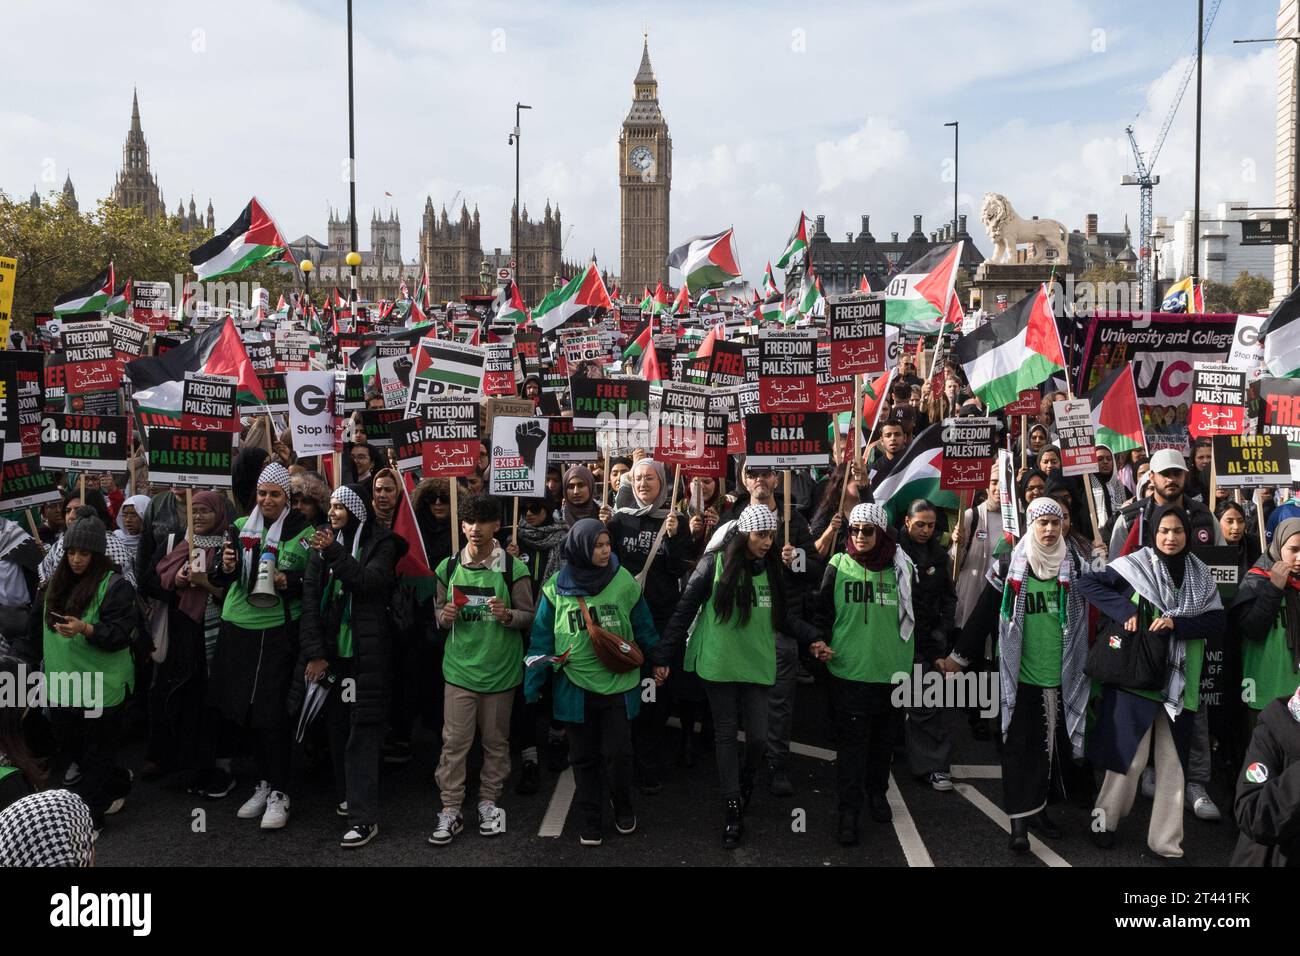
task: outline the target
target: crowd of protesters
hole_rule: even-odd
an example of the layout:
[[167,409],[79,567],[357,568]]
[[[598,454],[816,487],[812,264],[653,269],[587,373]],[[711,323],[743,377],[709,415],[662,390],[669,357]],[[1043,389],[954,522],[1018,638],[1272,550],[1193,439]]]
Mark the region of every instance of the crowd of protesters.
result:
[[[215,802],[234,795],[231,814],[267,831],[290,824],[296,763],[329,763],[345,849],[375,840],[384,816],[380,768],[412,760],[417,722],[440,736],[427,842],[443,847],[462,834],[467,814],[483,838],[499,837],[507,794],[535,795],[546,773],[573,767],[577,837],[585,847],[637,830],[636,800],[659,793],[671,765],[693,774],[700,752],[712,743],[719,783],[692,777],[701,805],[716,807],[724,846],[742,844],[746,812],[761,781],[771,798],[791,796],[791,727],[802,686],[825,685],[836,752],[836,837],[845,846],[858,842],[863,809],[877,825],[891,821],[890,774],[905,771],[938,792],[950,792],[956,717],[999,749],[1011,852],[1062,836],[1047,807],[1065,798],[1092,800],[1092,841],[1109,847],[1140,794],[1152,802],[1147,844],[1161,859],[1181,859],[1185,818],[1216,822],[1225,814],[1206,789],[1216,777],[1231,789],[1240,863],[1279,865],[1295,859],[1300,810],[1300,499],[1214,497],[1200,450],[1100,451],[1098,475],[1066,478],[1052,420],[1050,387],[1022,437],[1016,420],[1004,423],[1016,470],[1013,489],[992,482],[959,514],[916,498],[891,511],[874,493],[928,421],[981,412],[954,364],[941,398],[923,397],[913,358],[906,356],[862,456],[786,475],[733,456],[726,476],[676,476],[644,448],[549,470],[545,496],[512,501],[486,495],[488,459],[453,491],[447,478],[410,482],[380,448],[355,435],[336,470],[329,458],[302,460],[259,419],[241,445],[230,493],[155,486],[136,468],[128,495],[119,476],[68,475],[62,500],[40,509],[38,528],[0,519],[0,670],[85,676],[100,682],[102,711],[93,715],[52,692],[44,708],[0,707],[0,863],[18,861],[32,812],[59,814],[76,834],[109,826],[136,789],[182,773],[192,794]],[[997,674],[997,717],[893,696],[901,675]],[[1131,687],[1089,677],[1090,648],[1140,640],[1157,647],[1156,676]],[[1211,542],[1233,550],[1241,580],[1226,601],[1194,546]],[[1214,708],[1199,696],[1208,639],[1218,638],[1223,670]],[[400,573],[403,555],[418,545],[433,577]],[[477,738],[484,754],[476,782],[466,760]],[[129,765],[127,740],[144,738],[143,759]],[[78,836],[77,860],[93,857],[93,836]],[[1007,506],[1023,535],[1008,541]],[[397,527],[407,497],[415,525]]]

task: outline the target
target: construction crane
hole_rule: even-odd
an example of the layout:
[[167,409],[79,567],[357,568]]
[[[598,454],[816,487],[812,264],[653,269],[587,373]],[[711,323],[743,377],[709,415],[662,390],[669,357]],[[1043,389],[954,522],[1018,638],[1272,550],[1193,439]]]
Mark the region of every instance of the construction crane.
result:
[[[1153,308],[1155,281],[1152,269],[1153,187],[1161,180],[1152,174],[1152,170],[1159,155],[1196,66],[1196,57],[1192,55],[1181,79],[1169,110],[1159,131],[1153,147],[1145,159],[1137,144],[1132,123],[1125,128],[1135,158],[1136,175],[1123,175],[1121,185],[1136,185],[1140,189],[1138,270],[1143,309]],[[1205,18],[1202,44],[1207,37],[1222,0],[1214,0]]]

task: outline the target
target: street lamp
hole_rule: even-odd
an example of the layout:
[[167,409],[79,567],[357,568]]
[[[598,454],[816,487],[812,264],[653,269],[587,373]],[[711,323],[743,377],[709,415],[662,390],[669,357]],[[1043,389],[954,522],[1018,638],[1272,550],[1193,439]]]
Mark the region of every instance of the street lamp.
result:
[[488,286],[492,276],[491,268],[485,257],[480,265],[479,278],[481,288],[481,292],[484,296],[488,294]]
[[563,283],[561,277],[556,273],[553,277],[553,290],[557,290],[563,287]]
[[362,259],[359,253],[354,250],[347,253],[345,261],[351,270],[350,280],[351,284],[350,290],[349,309],[355,313],[355,304],[357,300],[357,268],[361,263]]
[[[353,57],[352,0],[347,0],[347,57],[348,79],[349,172],[350,201],[349,214],[350,248],[355,250],[358,244],[357,237],[355,155],[353,76]],[[355,289],[356,264],[351,263],[349,255],[349,263],[352,267],[353,285]]]
[[[299,267],[303,275],[305,295],[308,300],[310,299],[310,279],[314,266],[313,262],[309,259],[304,259],[300,261]],[[303,311],[305,315],[305,306]]]
[[952,127],[954,130],[954,201],[952,225],[954,240],[957,234],[958,224],[958,157],[959,135],[959,120],[943,124],[946,127]]
[[508,145],[514,145],[516,154],[515,201],[512,228],[512,244],[510,252],[512,258],[516,264],[516,269],[521,260],[519,252],[520,193],[520,111],[533,107],[516,102],[516,124],[508,139]]

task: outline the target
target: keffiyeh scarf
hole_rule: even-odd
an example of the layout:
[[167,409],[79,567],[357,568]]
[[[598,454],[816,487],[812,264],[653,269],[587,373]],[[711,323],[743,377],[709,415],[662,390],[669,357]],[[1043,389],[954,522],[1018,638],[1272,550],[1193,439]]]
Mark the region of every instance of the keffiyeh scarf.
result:
[[[1129,584],[1161,614],[1170,617],[1195,617],[1208,611],[1223,609],[1216,582],[1206,566],[1191,554],[1187,555],[1182,586],[1176,587],[1168,570],[1153,548],[1145,547],[1133,553],[1112,560],[1109,566]],[[1163,694],[1165,708],[1171,719],[1176,719],[1183,709],[1183,694],[1186,683],[1186,642],[1171,639],[1168,643],[1168,674]]]

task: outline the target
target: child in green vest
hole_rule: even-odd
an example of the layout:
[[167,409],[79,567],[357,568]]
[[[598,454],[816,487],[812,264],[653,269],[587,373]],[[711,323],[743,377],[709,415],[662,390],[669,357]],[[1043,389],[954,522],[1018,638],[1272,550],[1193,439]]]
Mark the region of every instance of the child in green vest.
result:
[[[769,699],[777,668],[776,631],[787,634],[806,644],[816,640],[817,632],[803,621],[789,620],[782,563],[776,543],[777,513],[765,505],[750,505],[740,514],[734,534],[723,549],[705,555],[691,576],[654,659],[663,666],[672,660],[674,649],[685,643],[684,669],[698,673],[705,686],[715,724],[715,745],[724,803],[723,845],[736,848],[743,834],[743,812],[752,793],[755,774],[763,759],[767,742]],[[738,741],[738,714],[743,711],[746,739],[742,770]]]
[[443,655],[444,697],[443,745],[436,775],[442,805],[436,827],[428,839],[432,845],[447,845],[463,828],[461,808],[465,794],[466,760],[477,730],[481,731],[484,759],[479,785],[478,832],[490,838],[504,831],[504,813],[496,805],[510,772],[509,729],[515,690],[523,680],[521,632],[526,632],[532,623],[533,603],[527,566],[506,553],[495,539],[502,520],[498,499],[481,493],[461,501],[458,515],[467,546],[458,554],[441,562],[435,570],[439,625],[449,633]]
[[104,826],[104,817],[119,811],[132,784],[129,772],[117,765],[117,751],[121,740],[124,703],[135,682],[130,645],[138,624],[134,589],[106,557],[106,527],[90,508],[82,507],[64,535],[64,552],[46,587],[40,614],[31,615],[31,637],[39,640],[44,662],[52,727],[58,747],[61,768],[76,762],[82,774],[73,789],[87,801],[97,828]]
[[893,819],[887,796],[894,735],[901,725],[902,712],[891,703],[895,674],[911,674],[914,656],[912,592],[915,572],[912,562],[888,533],[889,516],[879,504],[858,504],[851,510],[847,525],[846,550],[831,557],[812,608],[816,629],[830,635],[829,640],[814,642],[809,650],[827,665],[838,747],[839,843],[850,847],[858,842],[858,818],[865,802],[873,820],[884,823]]
[[[595,624],[636,643],[645,654],[660,641],[648,607],[635,580],[612,553],[609,534],[599,519],[587,518],[575,521],[560,549],[565,566],[544,585],[532,629],[525,679],[525,700],[536,701],[548,674],[554,674],[552,694],[555,719],[565,723],[576,787],[575,803],[581,817],[580,844],[595,847],[603,844],[603,807],[611,792],[616,829],[624,835],[636,831],[636,819],[632,802],[632,749],[629,720],[639,713],[642,691],[639,669],[616,673],[605,666],[597,655],[585,625],[584,605]],[[655,667],[653,680],[657,686],[668,676],[668,667]]]

